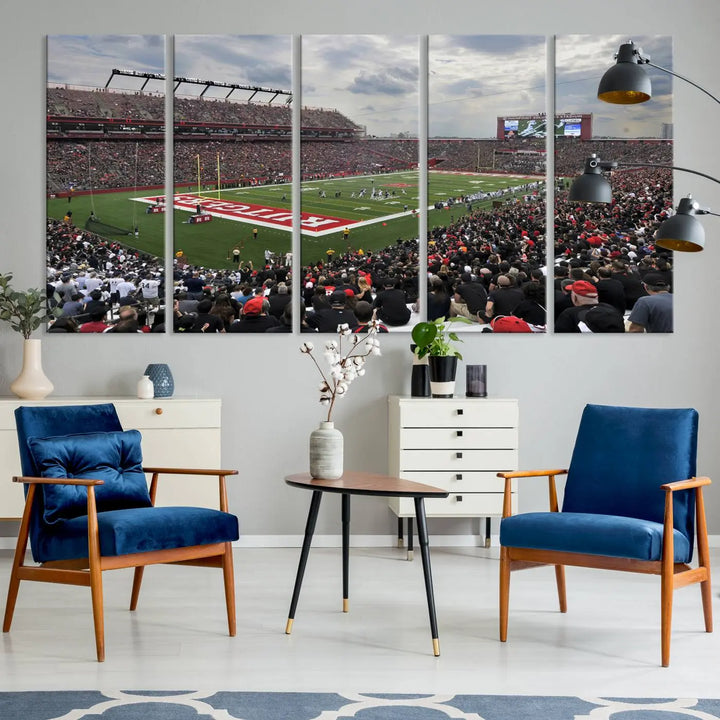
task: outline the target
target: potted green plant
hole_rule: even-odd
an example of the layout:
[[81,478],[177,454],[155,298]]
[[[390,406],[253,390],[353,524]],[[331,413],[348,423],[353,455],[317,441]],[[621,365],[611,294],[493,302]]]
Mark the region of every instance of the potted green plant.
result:
[[420,359],[428,357],[431,392],[432,397],[452,397],[454,393],[455,380],[457,369],[457,361],[462,359],[462,355],[454,344],[463,342],[454,331],[450,330],[450,325],[457,322],[471,324],[471,320],[459,316],[446,319],[441,317],[431,321],[418,322],[412,330],[412,338],[415,345],[415,353]]
[[10,390],[23,399],[42,399],[52,392],[53,385],[43,372],[41,361],[41,340],[31,338],[33,332],[46,320],[56,314],[47,308],[47,299],[44,290],[32,289],[17,291],[11,287],[12,273],[0,274],[0,320],[8,323],[12,329],[22,334],[24,339],[23,354],[23,365],[21,373],[10,385]]

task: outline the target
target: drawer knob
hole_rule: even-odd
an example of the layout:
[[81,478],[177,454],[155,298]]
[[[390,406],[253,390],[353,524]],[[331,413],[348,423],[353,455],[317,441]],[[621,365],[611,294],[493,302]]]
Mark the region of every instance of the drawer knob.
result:
[[162,415],[163,413],[163,409],[159,407],[154,410],[154,411],[156,415]]
[[461,452],[457,452],[456,454],[456,458],[458,459],[462,459],[463,457],[463,453]]
[[461,495],[457,495],[456,498],[456,502],[462,502],[463,500],[463,496]]
[[457,473],[455,477],[457,478],[455,479],[459,481],[463,479],[463,474],[461,473]]
[[461,416],[462,415],[464,414],[464,410],[462,408],[458,408],[460,409],[457,409],[457,414]]
[[456,436],[459,437],[463,437],[463,431],[461,430],[457,430],[456,432]]

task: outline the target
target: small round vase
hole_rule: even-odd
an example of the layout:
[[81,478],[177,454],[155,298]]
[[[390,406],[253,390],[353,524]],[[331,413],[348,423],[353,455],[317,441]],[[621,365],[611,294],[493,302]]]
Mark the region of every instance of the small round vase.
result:
[[309,453],[310,475],[317,479],[339,479],[343,473],[343,434],[335,428],[333,421],[322,421],[318,429],[311,432],[309,442]]
[[172,397],[174,390],[174,382],[172,374],[168,365],[159,363],[157,364],[149,364],[145,370],[144,374],[149,376],[154,386],[154,397]]
[[148,375],[143,375],[137,383],[137,397],[140,399],[151,399],[155,397],[155,391],[153,382]]
[[53,384],[44,374],[41,361],[41,339],[25,339],[23,349],[23,363],[21,373],[10,385],[11,391],[20,398],[30,400],[41,400],[51,393],[54,388]]

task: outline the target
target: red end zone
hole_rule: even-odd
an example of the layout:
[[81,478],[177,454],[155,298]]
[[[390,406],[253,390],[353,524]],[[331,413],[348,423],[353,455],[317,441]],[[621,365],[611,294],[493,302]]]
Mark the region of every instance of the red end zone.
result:
[[[174,208],[195,213],[199,204],[203,211],[216,217],[291,231],[292,227],[292,215],[289,211],[271,207],[241,202],[203,198],[190,194],[176,194],[174,198]],[[301,224],[303,231],[323,233],[339,230],[350,225],[355,225],[359,221],[301,212]],[[152,204],[156,203],[156,197],[137,198],[141,202]]]

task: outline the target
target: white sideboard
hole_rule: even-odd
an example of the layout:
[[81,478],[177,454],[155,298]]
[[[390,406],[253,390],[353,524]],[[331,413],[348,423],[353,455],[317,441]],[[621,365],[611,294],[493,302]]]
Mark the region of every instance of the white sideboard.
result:
[[[147,466],[221,469],[221,400],[176,397],[144,400],[128,397],[72,397],[29,401],[17,399],[0,399],[0,519],[18,519],[22,514],[24,499],[22,486],[11,482],[11,477],[21,475],[14,411],[19,406],[52,406],[94,404],[109,402],[114,403],[123,429],[138,429],[142,435],[143,464]],[[214,508],[220,507],[217,478],[167,475],[161,476],[156,501],[157,505],[189,505]],[[75,429],[68,427],[67,433],[92,431],[88,428]]]
[[[496,476],[496,472],[516,470],[518,466],[518,428],[519,412],[517,399],[459,397],[444,399],[389,396],[389,474],[443,488],[451,493],[447,498],[425,500],[427,517],[489,517],[502,515],[504,481]],[[389,507],[399,518],[415,516],[412,498],[390,498]],[[516,488],[513,484],[513,513],[517,508]]]

